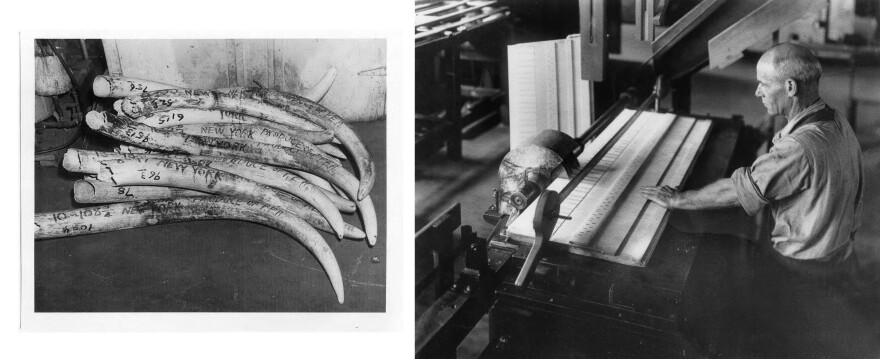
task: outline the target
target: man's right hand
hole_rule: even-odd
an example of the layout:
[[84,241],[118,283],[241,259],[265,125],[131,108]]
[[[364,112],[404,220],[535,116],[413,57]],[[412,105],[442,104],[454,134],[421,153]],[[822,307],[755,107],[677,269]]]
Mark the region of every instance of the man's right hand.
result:
[[645,186],[641,187],[641,195],[646,198],[662,206],[662,207],[671,209],[675,208],[675,204],[681,195],[681,191],[676,186],[675,188],[670,186],[665,185],[663,186]]

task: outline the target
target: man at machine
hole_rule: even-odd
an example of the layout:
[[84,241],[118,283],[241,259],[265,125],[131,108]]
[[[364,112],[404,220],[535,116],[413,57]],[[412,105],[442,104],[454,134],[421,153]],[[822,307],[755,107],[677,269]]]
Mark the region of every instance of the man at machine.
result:
[[817,57],[804,47],[783,43],[773,47],[763,54],[757,65],[758,86],[755,95],[760,98],[770,115],[783,115],[788,124],[772,138],[773,145],[769,152],[757,158],[751,166],[737,169],[732,175],[699,189],[683,191],[668,186],[642,187],[642,195],[666,208],[692,210],[726,208],[740,206],[751,216],[769,203],[775,222],[771,236],[774,256],[785,266],[800,273],[823,276],[854,273],[853,237],[858,226],[864,183],[861,152],[856,136],[849,124],[819,97],[819,85],[822,69]]

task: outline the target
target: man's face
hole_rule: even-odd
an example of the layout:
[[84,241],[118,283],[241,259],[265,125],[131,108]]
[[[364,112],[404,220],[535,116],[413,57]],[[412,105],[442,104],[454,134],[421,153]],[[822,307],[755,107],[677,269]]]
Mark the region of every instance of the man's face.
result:
[[784,79],[777,78],[773,64],[768,58],[762,57],[758,62],[756,71],[758,84],[755,95],[759,97],[770,115],[775,115],[780,114],[785,115],[786,111],[790,104],[791,100],[786,91]]

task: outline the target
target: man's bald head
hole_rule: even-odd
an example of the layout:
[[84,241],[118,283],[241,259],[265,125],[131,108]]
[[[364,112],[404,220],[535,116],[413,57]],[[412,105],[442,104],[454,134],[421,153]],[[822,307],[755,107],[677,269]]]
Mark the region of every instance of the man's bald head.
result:
[[797,81],[799,85],[809,88],[817,88],[819,80],[822,75],[822,69],[818,59],[811,51],[802,46],[789,43],[782,43],[772,47],[763,54],[759,62],[759,67],[761,63],[772,65],[773,72],[777,81],[783,81],[789,79]]

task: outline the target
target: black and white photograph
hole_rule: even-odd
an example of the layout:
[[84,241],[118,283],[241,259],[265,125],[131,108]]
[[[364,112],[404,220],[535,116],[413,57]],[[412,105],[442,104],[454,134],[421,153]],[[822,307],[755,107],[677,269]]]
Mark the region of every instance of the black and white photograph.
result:
[[34,94],[35,112],[34,127],[33,312],[38,313],[138,313],[151,312],[272,313],[384,313],[386,309],[386,39],[338,38],[240,38],[217,39],[35,38],[32,47],[23,40],[22,51],[32,51],[34,74]]
[[873,0],[591,0],[569,1],[490,0],[477,1],[415,0],[414,33],[415,70],[414,339],[416,358],[870,358],[880,355],[880,125],[880,2]]

